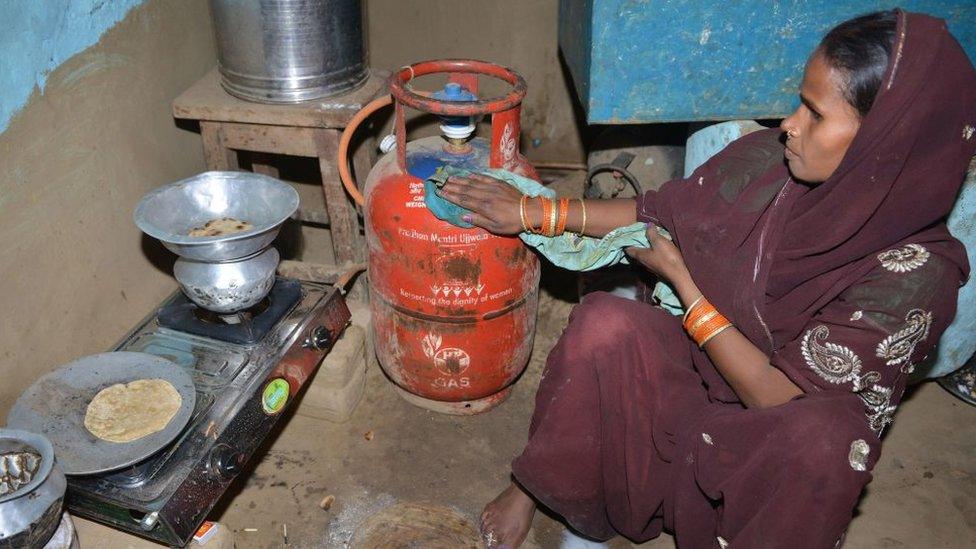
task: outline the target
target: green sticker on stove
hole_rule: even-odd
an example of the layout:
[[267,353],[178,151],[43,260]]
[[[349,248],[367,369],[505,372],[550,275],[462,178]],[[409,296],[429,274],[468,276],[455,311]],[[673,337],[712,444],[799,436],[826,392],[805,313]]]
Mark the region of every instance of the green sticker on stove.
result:
[[275,414],[281,411],[287,402],[290,390],[290,386],[286,380],[282,378],[277,378],[268,383],[264,389],[262,397],[262,406],[265,413],[270,415]]

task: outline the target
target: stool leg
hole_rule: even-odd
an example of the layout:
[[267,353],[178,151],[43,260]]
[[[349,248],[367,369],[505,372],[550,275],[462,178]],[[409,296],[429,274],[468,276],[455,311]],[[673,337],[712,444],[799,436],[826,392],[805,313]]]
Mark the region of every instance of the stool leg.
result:
[[375,139],[371,136],[365,136],[355,149],[353,153],[352,164],[356,180],[362,185],[365,181],[375,161],[375,156],[376,146]]
[[358,262],[365,260],[365,240],[360,233],[358,217],[351,198],[347,195],[339,177],[336,158],[340,133],[333,129],[321,129],[316,132],[319,164],[326,207],[329,217],[331,234],[337,263]]
[[238,170],[238,165],[237,153],[233,149],[227,148],[224,144],[222,124],[216,122],[200,121],[201,133],[203,142],[205,162],[208,170]]
[[279,175],[279,169],[270,163],[274,155],[258,152],[252,152],[252,171],[256,173],[267,175],[277,178]]

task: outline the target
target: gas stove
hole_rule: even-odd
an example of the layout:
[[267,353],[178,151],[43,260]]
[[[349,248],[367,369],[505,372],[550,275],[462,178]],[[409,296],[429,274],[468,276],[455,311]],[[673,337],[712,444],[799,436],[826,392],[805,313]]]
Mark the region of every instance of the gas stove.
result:
[[278,277],[266,301],[233,319],[215,318],[188,301],[179,291],[166,300],[158,310],[148,316],[112,350],[143,352],[161,356],[190,371],[196,385],[197,401],[189,423],[175,441],[144,461],[121,470],[100,474],[68,477],[68,506],[72,512],[128,532],[180,547],[186,544],[234,479],[332,347],[349,322],[350,312],[341,294],[333,286]]

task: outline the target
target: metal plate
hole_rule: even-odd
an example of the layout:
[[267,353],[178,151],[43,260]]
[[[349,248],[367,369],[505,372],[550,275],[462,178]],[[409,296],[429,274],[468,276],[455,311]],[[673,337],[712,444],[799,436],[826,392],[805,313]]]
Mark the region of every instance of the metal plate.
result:
[[[176,438],[190,419],[195,404],[196,394],[192,378],[187,371],[170,361],[150,354],[131,352],[110,352],[84,357],[68,364],[40,378],[20,396],[7,417],[8,427],[25,430],[46,436],[54,446],[56,461],[66,475],[82,475],[106,472],[134,464],[151,455]],[[163,430],[128,443],[116,443],[99,439],[89,432],[83,424],[88,404],[100,390],[118,383],[128,383],[141,379],[162,379],[172,384],[183,399],[179,410]]]

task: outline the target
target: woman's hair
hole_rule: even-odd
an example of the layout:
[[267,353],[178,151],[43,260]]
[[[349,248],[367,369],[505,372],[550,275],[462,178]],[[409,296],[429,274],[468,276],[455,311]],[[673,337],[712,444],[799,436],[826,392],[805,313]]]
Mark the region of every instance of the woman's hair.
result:
[[874,101],[887,68],[893,47],[898,15],[895,10],[890,10],[871,13],[843,22],[828,32],[821,42],[818,51],[824,55],[829,65],[841,72],[844,78],[844,85],[842,91],[848,103],[856,109],[862,117],[869,111]]

